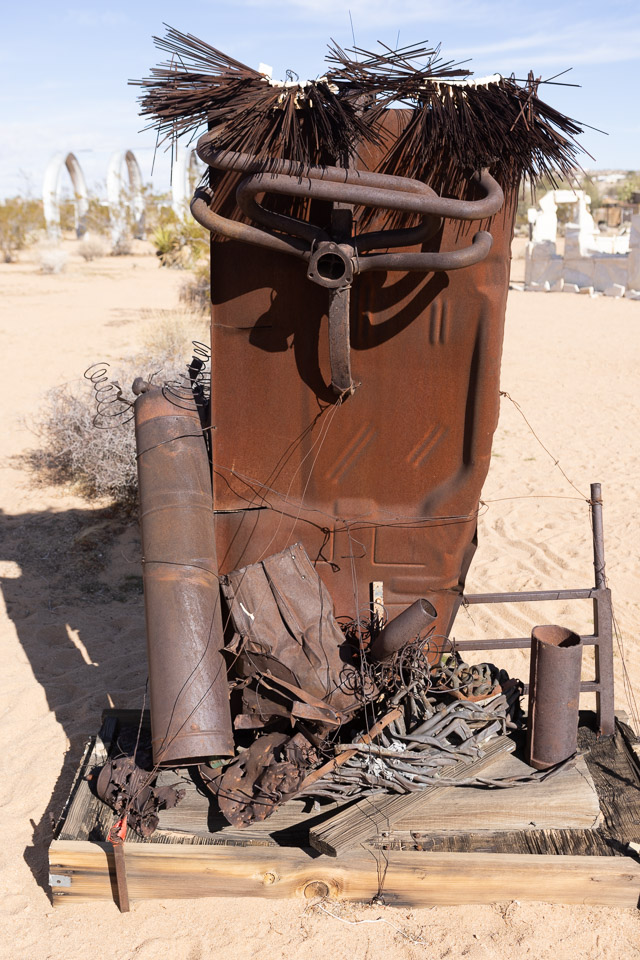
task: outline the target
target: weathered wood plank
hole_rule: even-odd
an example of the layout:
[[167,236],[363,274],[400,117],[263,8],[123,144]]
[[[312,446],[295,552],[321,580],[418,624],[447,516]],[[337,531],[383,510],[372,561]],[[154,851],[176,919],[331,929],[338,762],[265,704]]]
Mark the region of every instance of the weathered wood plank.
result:
[[[358,901],[367,900],[382,893],[388,903],[414,906],[496,902],[507,899],[561,903],[596,904],[637,908],[640,896],[640,862],[626,857],[572,857],[388,852],[385,857],[383,889],[379,885],[379,870],[374,857],[360,853],[337,859],[313,856],[311,851],[292,848],[237,847],[167,844],[125,844],[125,854],[130,899],[261,896],[273,899],[326,896]],[[112,857],[106,844],[59,840],[53,843],[50,852],[51,872],[61,878],[53,894],[57,905],[112,898]]]
[[[438,805],[446,797],[448,802],[454,788],[449,786],[432,786],[413,794],[390,796],[382,792],[358,801],[348,808],[335,814],[331,819],[309,831],[309,844],[320,853],[332,856],[339,856],[351,847],[368,842],[381,832],[389,832],[399,819],[410,820],[415,811],[424,810],[426,805]],[[502,737],[488,743],[484,749],[484,756],[473,760],[459,761],[451,771],[447,768],[447,778],[461,780],[474,776],[495,762],[498,757],[514,750],[516,744],[508,738]]]
[[177,834],[189,835],[206,839],[213,842],[243,845],[252,844],[264,845],[307,846],[309,829],[328,818],[341,808],[340,804],[331,803],[323,806],[321,811],[315,810],[311,801],[290,801],[275,810],[267,820],[241,828],[231,826],[219,811],[211,796],[202,792],[192,781],[186,780],[181,781],[174,771],[166,771],[159,776],[158,783],[165,784],[178,783],[186,794],[177,806],[159,813],[159,826],[154,838],[163,836],[169,839]]
[[86,776],[93,768],[101,766],[106,761],[117,724],[113,718],[105,718],[98,734],[93,740],[90,752],[86,753],[72,787],[66,808],[67,814],[59,823],[57,835],[60,839],[73,840],[87,840],[96,833],[100,837],[105,836],[114,818],[113,811],[99,800],[90,788]]
[[[419,833],[454,833],[499,832],[538,829],[595,829],[601,820],[598,796],[584,757],[579,757],[574,766],[562,771],[544,783],[530,783],[506,789],[454,788],[446,795],[446,803],[435,805],[428,801],[412,810],[410,817],[402,816],[393,826],[393,833],[413,831]],[[498,778],[529,775],[532,769],[515,756],[497,758],[491,767],[491,776]]]

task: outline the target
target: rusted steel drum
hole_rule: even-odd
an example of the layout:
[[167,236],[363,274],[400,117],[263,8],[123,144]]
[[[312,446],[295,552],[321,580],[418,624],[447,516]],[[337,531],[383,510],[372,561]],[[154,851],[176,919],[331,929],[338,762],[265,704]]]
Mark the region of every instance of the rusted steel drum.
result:
[[[392,619],[418,597],[427,599],[438,611],[434,634],[447,636],[458,608],[466,574],[476,546],[477,512],[499,410],[499,377],[516,195],[513,189],[498,212],[489,219],[471,223],[448,219],[432,239],[400,251],[462,251],[480,230],[489,230],[494,242],[483,261],[457,270],[424,273],[399,270],[374,270],[354,276],[350,299],[349,331],[351,375],[358,388],[339,402],[332,387],[329,324],[330,291],[307,279],[307,265],[299,259],[233,239],[212,238],[212,415],[216,533],[221,572],[228,573],[301,540],[332,595],[337,616],[355,617],[368,601],[370,582],[384,581],[384,602]],[[327,228],[327,204],[313,201],[309,218]],[[478,200],[483,194],[471,180],[457,199]],[[370,155],[366,165],[372,171],[380,159]]]
[[143,569],[153,753],[155,763],[167,766],[188,765],[216,756],[234,753],[225,663],[221,651],[223,634],[215,543],[210,468],[199,416],[190,389],[149,386],[138,379],[133,389],[140,394],[135,401],[135,418],[143,556]]
[[554,625],[536,626],[532,632],[529,696],[528,733],[529,764],[540,771],[549,768],[573,755],[577,749],[582,653],[582,641],[579,635],[565,628]]

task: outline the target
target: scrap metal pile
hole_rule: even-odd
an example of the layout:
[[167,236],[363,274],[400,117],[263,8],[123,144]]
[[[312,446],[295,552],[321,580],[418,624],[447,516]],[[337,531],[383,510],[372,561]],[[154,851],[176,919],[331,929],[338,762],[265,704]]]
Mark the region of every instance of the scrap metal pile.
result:
[[[410,792],[427,788],[482,756],[488,745],[520,725],[520,684],[490,664],[466,665],[449,639],[477,539],[477,515],[498,414],[500,357],[516,196],[521,177],[571,173],[580,127],[538,98],[539,80],[492,77],[477,81],[434,49],[419,46],[376,53],[330,47],[327,73],[313,81],[277,81],[172,28],[157,44],[172,57],[142,82],[142,109],[164,139],[206,128],[197,152],[208,167],[207,187],[196,190],[191,212],[212,232],[213,318],[210,393],[203,388],[202,359],[195,357],[184,385],[134,383],[153,754],[146,787],[160,768],[193,767],[230,823],[241,826],[263,819],[291,796],[344,800],[376,791]],[[122,811],[122,797],[141,792],[135,770],[114,768],[105,776],[104,798]],[[150,821],[138,810],[132,826],[147,829],[159,806],[177,800],[150,792]],[[384,602],[363,603],[373,582],[384,582]]]
[[[447,783],[452,771],[483,756],[490,743],[522,727],[522,684],[489,663],[468,666],[451,648],[443,655],[441,639],[435,636],[436,609],[421,597],[389,622],[377,605],[356,620],[336,620],[330,595],[301,543],[227,575],[218,575],[208,451],[195,398],[202,399],[201,386],[151,385],[139,379],[134,383],[147,622],[153,759],[137,754],[138,744],[119,745],[117,758],[107,761],[97,778],[96,791],[144,838],[157,827],[159,809],[176,805],[183,794],[177,787],[155,787],[159,769],[186,767],[209,790],[229,823],[241,827],[266,818],[282,803],[296,796],[343,801],[373,793],[408,793]],[[455,783],[512,786],[515,781],[457,776]]]

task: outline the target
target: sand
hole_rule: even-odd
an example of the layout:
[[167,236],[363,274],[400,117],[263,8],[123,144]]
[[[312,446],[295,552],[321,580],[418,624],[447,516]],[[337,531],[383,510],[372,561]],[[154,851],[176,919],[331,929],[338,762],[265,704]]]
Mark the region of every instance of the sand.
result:
[[[508,902],[495,905],[406,910],[345,904],[328,905],[335,917],[297,901],[225,900],[143,902],[123,916],[108,902],[53,909],[47,886],[47,847],[51,836],[50,817],[59,814],[87,735],[95,731],[103,707],[141,705],[145,679],[143,611],[139,591],[139,547],[134,529],[113,518],[105,504],[89,503],[59,488],[35,484],[20,456],[36,443],[31,428],[50,386],[79,380],[88,362],[125,356],[135,348],[149,312],[177,307],[181,273],[160,268],[152,255],[84,262],[72,255],[64,274],[44,277],[29,259],[0,267],[0,388],[2,395],[0,490],[4,519],[0,556],[0,634],[2,645],[0,752],[3,774],[0,789],[0,866],[2,879],[0,957],[63,960],[97,956],[103,960],[177,960],[266,958],[270,960],[412,958],[630,958],[640,955],[640,923],[637,911]],[[528,294],[510,293],[501,387],[517,401],[552,456],[544,451],[513,404],[504,397],[490,472],[484,488],[479,548],[468,578],[468,592],[591,585],[593,574],[586,498],[591,480],[603,483],[607,570],[626,651],[626,665],[637,690],[640,677],[640,583],[637,573],[640,483],[639,303],[556,294]],[[535,622],[560,622],[586,630],[592,613],[587,603],[478,608],[457,618],[456,637],[526,635]],[[526,655],[514,651],[499,662],[526,676]],[[620,651],[616,651],[617,706],[626,708]],[[556,458],[579,492],[563,479]]]

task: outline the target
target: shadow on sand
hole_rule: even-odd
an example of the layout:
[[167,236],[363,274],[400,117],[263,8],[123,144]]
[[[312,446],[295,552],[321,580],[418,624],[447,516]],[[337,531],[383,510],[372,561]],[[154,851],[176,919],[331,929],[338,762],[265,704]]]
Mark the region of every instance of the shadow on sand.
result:
[[140,557],[137,524],[108,508],[2,514],[3,537],[0,558],[7,570],[15,574],[0,578],[8,616],[13,622],[35,678],[45,692],[50,711],[63,729],[69,744],[53,793],[39,823],[32,822],[33,837],[23,856],[37,883],[49,894],[47,853],[53,826],[64,804],[86,740],[98,730],[102,709],[111,705],[131,707],[142,706],[147,671]]

